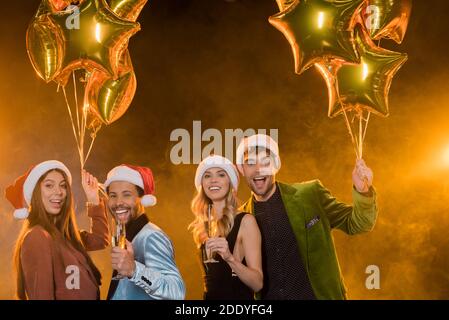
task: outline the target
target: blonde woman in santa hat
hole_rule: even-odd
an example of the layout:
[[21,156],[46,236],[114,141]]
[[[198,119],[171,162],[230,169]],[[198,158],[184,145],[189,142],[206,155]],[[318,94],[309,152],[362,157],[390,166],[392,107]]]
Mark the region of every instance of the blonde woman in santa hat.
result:
[[18,219],[26,219],[16,244],[14,257],[17,280],[17,288],[16,293],[18,299],[73,300],[91,300],[99,299],[99,287],[101,283],[101,275],[86,251],[101,250],[108,246],[108,225],[103,206],[98,195],[98,183],[96,178],[84,171],[82,175],[82,185],[88,201],[88,215],[92,221],[92,232],[78,230],[75,217],[71,185],[71,173],[63,163],[53,160],[40,163],[32,168],[6,189],[6,197],[16,209],[13,215]]
[[121,278],[111,280],[107,299],[118,300],[180,300],[185,298],[185,285],[175,262],[173,246],[168,236],[157,226],[149,221],[144,208],[153,206],[157,203],[154,194],[154,180],[152,172],[149,168],[129,165],[121,165],[112,169],[108,174],[107,179],[104,185],[108,194],[108,207],[115,220],[125,223],[127,243],[124,249],[117,246],[112,249],[111,258],[115,276]]
[[[252,300],[255,292],[262,290],[263,280],[261,250],[261,235],[255,219],[252,215],[237,210],[237,192],[239,180],[237,169],[229,160],[221,156],[214,155],[206,158],[199,164],[195,177],[195,184],[197,192],[191,204],[191,209],[196,217],[189,227],[192,231],[194,240],[203,255],[208,251],[215,255],[216,263],[204,262],[203,256],[204,282],[205,291],[204,300]],[[215,232],[208,237],[208,227],[215,226]]]

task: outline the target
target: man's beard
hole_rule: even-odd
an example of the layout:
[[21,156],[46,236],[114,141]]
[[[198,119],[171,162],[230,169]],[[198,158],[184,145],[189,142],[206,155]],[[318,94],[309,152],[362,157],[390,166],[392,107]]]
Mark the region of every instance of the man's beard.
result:
[[272,191],[275,186],[275,182],[273,176],[266,176],[266,181],[267,185],[265,190],[261,191],[258,192],[256,187],[255,186],[252,188],[252,192],[256,194],[258,196],[264,198],[269,195],[270,191],[271,193]]
[[137,216],[137,212],[138,208],[136,207],[125,206],[127,205],[123,206],[120,206],[113,209],[112,210],[113,215],[116,221],[117,222],[122,221],[126,223],[127,224],[134,220]]

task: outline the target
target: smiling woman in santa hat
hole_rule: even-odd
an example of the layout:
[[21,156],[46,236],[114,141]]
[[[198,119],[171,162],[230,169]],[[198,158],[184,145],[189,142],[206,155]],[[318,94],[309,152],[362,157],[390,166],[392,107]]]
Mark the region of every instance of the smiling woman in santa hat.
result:
[[[205,274],[205,286],[204,300],[252,300],[255,292],[261,291],[263,283],[261,248],[261,235],[255,219],[252,215],[237,210],[237,193],[239,178],[237,169],[229,160],[221,156],[214,155],[206,158],[199,164],[195,177],[195,185],[198,192],[190,205],[195,218],[189,227],[192,231],[195,242],[202,253],[206,252],[216,253],[215,259],[217,263],[211,262],[210,257],[203,257],[203,267]],[[215,228],[215,232],[209,231]]]
[[99,198],[97,179],[83,170],[82,183],[88,202],[88,215],[92,220],[92,233],[78,230],[74,214],[71,184],[71,173],[63,163],[55,160],[49,160],[41,163],[33,167],[6,189],[6,198],[15,206],[14,216],[18,219],[26,219],[16,245],[14,258],[17,278],[17,298],[22,300],[29,299],[62,300],[99,299],[100,273],[86,251],[100,250],[109,245],[108,224],[104,211],[104,207]]

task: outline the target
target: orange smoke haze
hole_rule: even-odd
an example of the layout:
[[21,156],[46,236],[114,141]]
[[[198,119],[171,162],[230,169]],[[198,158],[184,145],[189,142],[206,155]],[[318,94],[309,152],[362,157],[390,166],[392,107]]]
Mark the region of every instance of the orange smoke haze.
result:
[[[129,110],[121,119],[101,130],[86,168],[103,181],[111,167],[123,163],[151,166],[155,174],[158,205],[148,211],[150,219],[166,231],[173,241],[178,265],[186,283],[188,299],[202,299],[202,275],[193,240],[187,228],[193,217],[189,207],[194,191],[195,165],[173,165],[170,161],[170,133],[179,127],[191,131],[193,120],[202,120],[202,129],[215,128],[223,132],[228,128],[278,129],[282,166],[278,179],[289,183],[318,178],[341,200],[351,202],[351,170],[356,159],[342,118],[328,119],[327,114],[327,89],[321,77],[313,68],[300,76],[293,73],[293,60],[288,42],[268,23],[267,18],[278,11],[275,0],[240,0],[229,2],[218,0],[152,0],[141,14],[142,31],[133,38],[129,45],[138,82],[136,96]],[[371,117],[364,152],[366,162],[373,170],[380,212],[376,227],[371,233],[350,237],[336,230],[334,236],[342,270],[351,299],[449,299],[449,291],[449,142],[449,45],[447,41],[448,20],[442,12],[449,12],[449,2],[443,0],[415,1],[409,28],[403,43],[400,47],[385,39],[381,44],[386,48],[409,53],[409,59],[393,80],[390,93],[390,118]],[[20,0],[3,4],[3,17],[0,21],[0,84],[0,186],[2,190],[31,165],[47,159],[59,159],[72,169],[80,226],[87,227],[79,178],[78,158],[62,94],[56,92],[56,86],[40,80],[29,63],[25,47],[25,34],[27,25],[39,4],[38,0]],[[1,196],[0,204],[0,299],[13,299],[15,289],[11,260],[13,248],[21,223],[12,219],[12,206]],[[104,276],[102,294],[104,298],[110,278],[109,250],[93,254]],[[380,290],[369,290],[365,287],[366,269],[370,264],[380,267]],[[238,194],[243,201],[249,197],[249,191],[243,180]]]

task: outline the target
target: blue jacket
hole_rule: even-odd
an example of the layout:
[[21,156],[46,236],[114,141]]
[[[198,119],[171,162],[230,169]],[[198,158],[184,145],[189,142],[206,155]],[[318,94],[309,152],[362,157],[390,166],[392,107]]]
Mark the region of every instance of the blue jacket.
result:
[[136,269],[133,277],[120,280],[112,300],[181,300],[185,298],[185,286],[175,262],[173,246],[167,235],[158,227],[151,223],[147,223],[134,238],[132,242],[135,257]]

